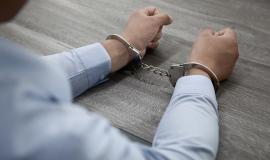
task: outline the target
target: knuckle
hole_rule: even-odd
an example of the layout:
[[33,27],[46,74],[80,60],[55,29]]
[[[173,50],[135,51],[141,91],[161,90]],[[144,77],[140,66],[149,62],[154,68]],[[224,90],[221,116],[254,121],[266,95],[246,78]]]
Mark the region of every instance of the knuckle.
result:
[[149,6],[143,9],[147,11],[150,10],[154,10],[158,9],[154,6]]

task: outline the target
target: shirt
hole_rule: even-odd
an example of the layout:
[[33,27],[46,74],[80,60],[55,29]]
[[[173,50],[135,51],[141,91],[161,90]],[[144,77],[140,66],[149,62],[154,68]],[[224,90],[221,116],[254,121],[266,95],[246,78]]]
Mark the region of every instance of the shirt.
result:
[[69,160],[190,160],[210,160],[215,159],[218,147],[218,109],[213,85],[207,77],[198,75],[186,76],[179,79],[169,104],[162,118],[155,135],[152,146],[148,146],[132,142],[120,133],[118,129],[111,126],[110,122],[101,116],[72,103],[73,97],[102,82],[111,71],[111,59],[107,52],[100,43],[96,43],[69,51],[44,57],[40,57],[29,54],[28,51],[6,40],[0,39],[0,46],[0,145],[0,159],[13,159],[58,160],[62,159]]

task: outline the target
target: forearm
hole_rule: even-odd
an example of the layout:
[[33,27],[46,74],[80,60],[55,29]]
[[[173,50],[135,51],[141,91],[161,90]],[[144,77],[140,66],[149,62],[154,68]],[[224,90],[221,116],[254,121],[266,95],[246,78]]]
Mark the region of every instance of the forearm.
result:
[[218,113],[217,104],[213,87],[210,80],[204,76],[188,76],[180,79],[177,84],[174,94],[168,107],[163,117],[159,126],[152,146],[171,159],[206,159],[210,160],[215,158],[218,146],[218,133],[219,129],[218,124]]

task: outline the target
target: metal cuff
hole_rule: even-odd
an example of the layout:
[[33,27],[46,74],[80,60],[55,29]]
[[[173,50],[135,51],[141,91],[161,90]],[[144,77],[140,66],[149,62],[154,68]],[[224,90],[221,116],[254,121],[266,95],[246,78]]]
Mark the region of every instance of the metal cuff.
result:
[[208,67],[200,63],[196,62],[187,62],[189,63],[179,64],[171,65],[170,70],[169,68],[170,81],[173,86],[175,86],[176,83],[179,78],[186,75],[186,72],[192,68],[196,68],[201,69],[201,70],[206,72],[209,76],[211,80],[214,87],[215,91],[217,91],[220,85],[220,84],[219,80],[214,72]]
[[142,59],[142,58],[141,54],[142,55],[141,51],[137,49],[129,43],[126,39],[121,36],[117,34],[111,34],[113,35],[109,35],[106,39],[106,40],[113,39],[117,40],[127,47],[127,48],[129,52],[130,54],[131,52],[132,57],[136,64],[140,64]]
[[218,78],[214,72],[208,67],[207,66],[197,62],[187,62],[189,63],[184,63],[183,66],[186,70],[186,71],[192,68],[197,68],[202,70],[207,73],[210,77],[212,82],[215,89],[215,91],[217,91],[220,85],[219,79]]

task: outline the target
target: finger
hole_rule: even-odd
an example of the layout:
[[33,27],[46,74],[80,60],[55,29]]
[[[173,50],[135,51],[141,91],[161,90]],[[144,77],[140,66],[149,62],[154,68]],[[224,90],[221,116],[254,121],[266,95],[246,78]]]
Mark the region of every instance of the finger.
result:
[[220,31],[216,32],[215,31],[215,36],[223,36],[224,34],[224,32]]
[[237,36],[236,32],[232,29],[230,28],[226,28],[220,31],[222,34],[223,32],[223,36],[234,38],[238,37]]
[[158,14],[154,16],[159,24],[159,25],[163,26],[164,25],[168,25],[172,23],[172,18],[167,14],[161,13],[159,14]]
[[154,49],[158,47],[159,45],[159,41],[155,41],[157,42],[150,42],[148,46],[148,48]]
[[228,27],[228,28],[223,29],[220,31],[219,32],[223,33],[223,35],[219,37],[224,38],[225,38],[225,39],[230,41],[232,45],[236,47],[235,53],[236,59],[239,57],[238,45],[237,38],[237,33],[232,29]]
[[155,15],[159,13],[158,9],[155,7],[148,7],[143,10],[143,11],[147,16],[151,16]]
[[158,33],[156,36],[151,42],[155,42],[161,39],[161,38],[163,34],[161,31],[159,32]]
[[227,28],[225,28],[221,30],[216,33],[221,36],[224,35],[227,30]]

